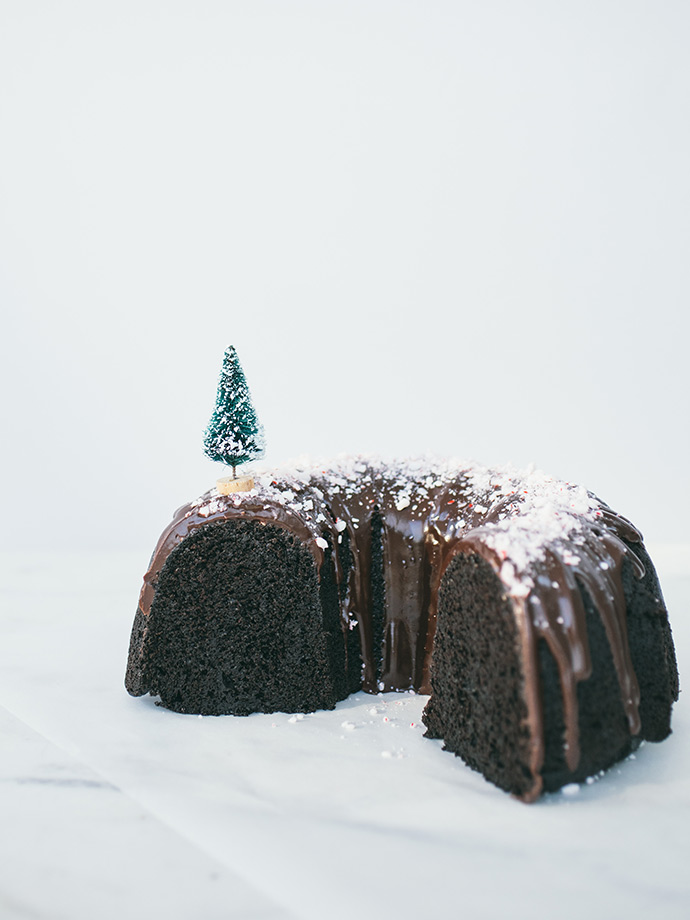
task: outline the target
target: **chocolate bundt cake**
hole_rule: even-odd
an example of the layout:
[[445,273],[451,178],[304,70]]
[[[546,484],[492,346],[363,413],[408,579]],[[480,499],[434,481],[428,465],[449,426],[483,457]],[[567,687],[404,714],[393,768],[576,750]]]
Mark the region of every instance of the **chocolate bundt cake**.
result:
[[125,686],[132,695],[155,694],[163,706],[185,713],[245,715],[256,712],[302,712],[331,707],[354,691],[412,690],[432,694],[423,714],[427,732],[498,786],[529,802],[568,783],[581,781],[627,756],[642,740],[659,741],[669,735],[671,706],[678,696],[678,678],[669,623],[657,577],[636,528],[585,489],[532,471],[524,473],[426,461],[389,464],[356,458],[331,465],[260,475],[252,492],[222,495],[215,489],[180,509],[161,537],[146,574],[131,639]]

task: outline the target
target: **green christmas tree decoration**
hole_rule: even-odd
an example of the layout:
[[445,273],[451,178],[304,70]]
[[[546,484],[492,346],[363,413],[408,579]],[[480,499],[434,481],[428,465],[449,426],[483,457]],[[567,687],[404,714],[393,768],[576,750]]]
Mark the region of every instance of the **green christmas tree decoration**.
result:
[[234,347],[230,345],[225,353],[217,394],[215,409],[207,427],[204,438],[204,452],[212,460],[221,462],[233,467],[233,477],[236,477],[236,467],[249,461],[264,456],[265,445],[263,428],[258,421],[251,399],[245,376]]

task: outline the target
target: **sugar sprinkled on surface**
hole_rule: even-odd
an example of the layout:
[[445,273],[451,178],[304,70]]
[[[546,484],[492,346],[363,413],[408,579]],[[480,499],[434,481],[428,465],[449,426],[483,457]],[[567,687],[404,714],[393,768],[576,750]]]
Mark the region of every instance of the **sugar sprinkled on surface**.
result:
[[[334,518],[323,494],[335,494],[346,502],[368,489],[374,495],[386,493],[390,507],[400,513],[409,508],[420,516],[420,531],[414,538],[424,539],[424,516],[441,500],[460,511],[447,526],[456,528],[455,535],[464,539],[475,536],[501,559],[500,578],[512,597],[525,597],[534,585],[530,571],[544,556],[546,546],[557,547],[563,563],[575,567],[580,561],[576,548],[585,538],[588,527],[600,525],[603,505],[584,488],[557,479],[531,467],[521,471],[510,465],[492,468],[456,459],[428,457],[388,460],[345,455],[328,461],[300,458],[281,470],[259,468],[254,472],[255,488],[249,493],[234,493],[231,502],[236,508],[247,502],[279,505],[303,519],[310,528],[316,547],[327,549],[326,531],[340,535],[347,527],[346,521]],[[212,489],[192,506],[203,518],[218,515],[229,505],[229,499]],[[352,515],[351,526],[360,527],[361,518]]]

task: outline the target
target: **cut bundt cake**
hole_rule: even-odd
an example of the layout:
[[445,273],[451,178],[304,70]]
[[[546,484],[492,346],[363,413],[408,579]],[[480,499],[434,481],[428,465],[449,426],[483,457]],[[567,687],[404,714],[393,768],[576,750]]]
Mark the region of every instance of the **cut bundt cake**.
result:
[[125,686],[132,695],[153,694],[164,707],[187,713],[244,715],[255,712],[302,712],[331,707],[354,691],[414,690],[431,695],[423,716],[428,734],[498,786],[527,801],[598,772],[628,755],[643,740],[658,741],[669,735],[671,706],[678,696],[678,679],[668,618],[654,568],[634,527],[586,490],[533,471],[524,473],[428,460],[389,464],[360,458],[259,475],[251,492],[222,495],[215,489],[180,509],[160,539],[146,574],[131,639]]

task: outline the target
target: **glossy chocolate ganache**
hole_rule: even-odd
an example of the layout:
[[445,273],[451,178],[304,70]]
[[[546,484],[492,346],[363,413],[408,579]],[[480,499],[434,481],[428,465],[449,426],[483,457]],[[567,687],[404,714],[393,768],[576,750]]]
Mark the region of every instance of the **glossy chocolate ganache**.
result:
[[[529,732],[529,766],[533,779],[521,796],[530,801],[541,792],[540,771],[544,762],[544,717],[537,647],[544,642],[557,664],[563,714],[563,755],[568,769],[575,772],[580,758],[578,686],[592,671],[583,589],[596,607],[606,634],[630,737],[640,734],[640,691],[628,643],[623,567],[631,568],[637,580],[646,576],[639,531],[585,489],[532,470],[494,469],[429,459],[389,463],[360,457],[255,474],[256,487],[250,492],[223,496],[215,489],[179,509],[158,542],[145,577],[132,637],[126,685],[134,696],[148,692],[141,663],[156,586],[169,556],[189,535],[212,523],[240,520],[258,522],[290,532],[312,555],[319,581],[327,564],[337,584],[343,636],[356,632],[361,663],[361,688],[368,692],[402,690],[432,693],[432,658],[440,587],[449,564],[461,553],[477,556],[491,567],[513,609],[524,682],[525,722]],[[383,592],[377,590],[373,567],[382,572]]]

